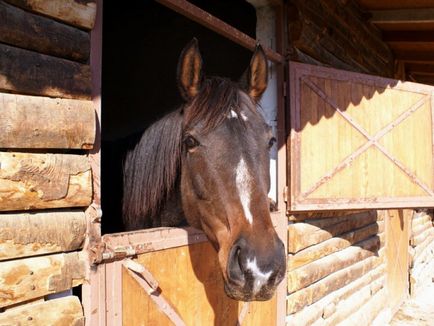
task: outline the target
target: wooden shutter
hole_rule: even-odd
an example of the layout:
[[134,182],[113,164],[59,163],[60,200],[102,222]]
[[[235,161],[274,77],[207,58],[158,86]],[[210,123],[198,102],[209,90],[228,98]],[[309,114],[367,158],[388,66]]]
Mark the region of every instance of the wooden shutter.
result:
[[290,211],[374,208],[425,207],[434,206],[433,177],[433,104],[432,95],[434,88],[429,86],[303,64],[290,63],[290,124],[291,128],[289,144],[290,166]]

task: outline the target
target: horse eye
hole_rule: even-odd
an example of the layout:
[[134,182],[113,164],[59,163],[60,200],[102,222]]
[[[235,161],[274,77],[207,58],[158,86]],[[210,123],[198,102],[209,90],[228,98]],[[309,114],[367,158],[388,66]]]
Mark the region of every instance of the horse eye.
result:
[[277,141],[275,137],[272,137],[269,141],[268,145],[270,149],[273,145],[274,145],[276,141]]
[[188,149],[192,149],[200,145],[200,143],[193,137],[189,135],[184,140],[184,142]]

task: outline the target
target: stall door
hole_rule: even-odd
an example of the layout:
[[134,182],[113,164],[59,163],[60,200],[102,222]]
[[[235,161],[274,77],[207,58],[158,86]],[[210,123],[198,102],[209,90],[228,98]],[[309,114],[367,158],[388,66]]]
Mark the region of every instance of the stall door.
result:
[[433,101],[432,96],[434,88],[429,86],[303,64],[290,63],[290,122],[291,132],[288,146],[290,159],[290,211],[378,208],[423,207],[434,206],[433,175],[433,122],[432,113]]

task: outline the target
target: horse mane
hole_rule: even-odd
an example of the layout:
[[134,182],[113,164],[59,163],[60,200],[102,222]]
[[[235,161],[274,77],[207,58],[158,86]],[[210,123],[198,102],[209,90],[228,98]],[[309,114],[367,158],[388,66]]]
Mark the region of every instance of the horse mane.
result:
[[227,117],[231,110],[240,113],[242,100],[240,94],[241,89],[239,85],[227,79],[217,77],[213,77],[203,81],[201,89],[197,96],[189,103],[165,116],[150,126],[143,134],[139,142],[133,150],[127,153],[124,166],[123,220],[128,229],[135,229],[153,226],[152,220],[161,210],[162,206],[176,188],[180,170],[184,129],[202,122],[202,129],[205,133],[219,126]]

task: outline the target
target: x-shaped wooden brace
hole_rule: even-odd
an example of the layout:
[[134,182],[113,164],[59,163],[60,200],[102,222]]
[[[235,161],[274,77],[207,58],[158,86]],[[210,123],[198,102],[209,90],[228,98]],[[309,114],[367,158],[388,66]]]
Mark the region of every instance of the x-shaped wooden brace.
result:
[[424,96],[415,103],[407,110],[401,114],[393,121],[388,124],[382,129],[372,136],[348,114],[340,109],[336,102],[331,98],[319,87],[306,77],[301,80],[333,108],[350,124],[364,136],[368,141],[354,152],[342,161],[331,171],[330,171],[322,177],[311,187],[308,190],[301,194],[301,198],[305,198],[315,191],[316,189],[329,180],[340,171],[352,164],[353,161],[363,153],[368,150],[369,147],[374,146],[381,152],[400,169],[416,184],[422,188],[425,192],[431,196],[434,196],[433,191],[423,182],[417,178],[417,176],[404,166],[404,164],[392,156],[378,141],[396,126],[406,119],[426,103],[431,98],[427,95]]

